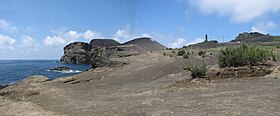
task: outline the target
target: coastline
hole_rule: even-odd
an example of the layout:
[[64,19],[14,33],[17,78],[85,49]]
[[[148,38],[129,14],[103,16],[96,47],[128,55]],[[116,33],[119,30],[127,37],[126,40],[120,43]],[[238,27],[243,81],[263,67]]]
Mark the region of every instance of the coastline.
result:
[[[66,77],[62,77],[52,80],[45,77],[27,79],[11,86],[0,90],[1,93],[9,91],[14,93],[2,100],[9,100],[0,109],[0,113],[19,115],[20,111],[31,115],[33,111],[40,111],[38,115],[42,115],[46,114],[53,115],[67,115],[71,116],[80,115],[172,115],[183,115],[187,114],[194,115],[202,115],[251,114],[249,115],[259,114],[263,115],[268,114],[278,115],[280,112],[276,108],[280,106],[275,102],[278,98],[280,79],[275,79],[274,76],[237,78],[220,79],[208,81],[204,79],[200,80],[192,80],[190,73],[182,70],[177,59],[168,57],[158,53],[149,53],[136,56],[121,58],[129,63],[121,66],[97,68],[75,75]],[[16,111],[4,110],[14,104],[20,104]],[[32,109],[34,106],[40,109]],[[25,108],[30,106],[31,110]],[[266,98],[270,95],[270,99]],[[26,107],[19,107],[23,105]]]

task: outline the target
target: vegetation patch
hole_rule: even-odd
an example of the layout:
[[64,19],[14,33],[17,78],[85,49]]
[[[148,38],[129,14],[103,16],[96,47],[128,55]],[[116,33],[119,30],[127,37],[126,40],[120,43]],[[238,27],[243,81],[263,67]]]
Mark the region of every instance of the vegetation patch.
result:
[[180,49],[178,52],[178,56],[182,56],[186,54],[186,53],[185,49]]
[[267,60],[271,59],[276,60],[276,54],[274,54],[272,50],[269,50],[261,47],[253,46],[241,45],[243,46],[231,47],[226,47],[225,49],[221,50],[221,54],[219,58],[219,65],[222,67],[236,67],[248,65],[253,66],[266,63]]
[[198,55],[201,56],[205,54],[207,52],[202,50],[200,51],[199,51]]
[[183,57],[183,58],[188,59],[189,59],[189,55],[188,54],[184,54]]
[[190,75],[194,78],[206,78],[206,74],[208,70],[205,65],[203,66],[191,66],[193,67],[187,66],[184,70],[192,71],[191,72],[192,74]]

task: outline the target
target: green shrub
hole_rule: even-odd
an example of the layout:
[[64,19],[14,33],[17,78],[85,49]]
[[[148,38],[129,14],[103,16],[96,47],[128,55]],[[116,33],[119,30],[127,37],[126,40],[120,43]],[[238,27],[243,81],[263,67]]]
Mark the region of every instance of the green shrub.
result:
[[182,49],[178,51],[178,56],[182,56],[186,54],[186,53],[185,49]]
[[206,72],[209,70],[205,67],[207,66],[196,66],[190,67],[188,66],[184,69],[190,71],[191,71],[192,74],[190,75],[194,78],[205,78],[206,76]]
[[273,52],[273,50],[270,50],[270,55],[273,61],[276,61],[278,59],[278,55]]
[[184,54],[183,57],[183,58],[188,59],[189,59],[189,55],[188,54]]
[[[251,46],[241,45],[243,46],[233,47],[228,47],[222,50],[221,49],[221,54],[219,58],[219,65],[222,67],[229,67],[233,66],[235,67],[249,65],[253,66],[258,65],[261,63],[265,63],[269,58],[274,58],[275,54],[271,51],[270,50],[259,47],[254,46],[250,47]],[[276,56],[275,59],[276,61]]]
[[206,52],[202,50],[200,51],[199,51],[198,55],[201,56],[205,54]]

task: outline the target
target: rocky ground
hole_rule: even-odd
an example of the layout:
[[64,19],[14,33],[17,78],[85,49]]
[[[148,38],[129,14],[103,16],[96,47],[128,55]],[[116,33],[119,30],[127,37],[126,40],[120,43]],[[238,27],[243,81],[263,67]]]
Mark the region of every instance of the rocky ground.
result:
[[83,115],[87,116],[98,115],[117,115],[140,116],[149,115],[153,116],[170,115],[218,115],[243,115],[276,116],[280,115],[280,77],[279,68],[274,68],[272,74],[265,76],[238,78],[222,78],[208,80],[204,79],[192,79],[189,72],[184,71],[182,66],[189,64],[200,64],[209,63],[206,65],[212,65],[217,63],[217,57],[215,54],[204,58],[197,56],[193,56],[189,59],[184,60],[180,57],[170,57],[170,55],[164,55],[161,53],[149,53],[145,54],[113,59],[125,63],[111,67],[98,68],[70,77],[63,77],[53,80],[49,80],[45,77],[30,78],[23,81],[0,90],[1,97],[0,108],[0,114],[5,115],[68,115],[70,116]]

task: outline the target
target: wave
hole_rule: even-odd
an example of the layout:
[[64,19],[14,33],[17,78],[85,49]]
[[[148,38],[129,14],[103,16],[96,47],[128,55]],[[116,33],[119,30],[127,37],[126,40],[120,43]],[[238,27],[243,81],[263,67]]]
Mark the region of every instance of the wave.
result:
[[66,70],[62,71],[54,70],[45,70],[49,72],[53,72],[66,73],[79,73],[83,71],[75,70]]

